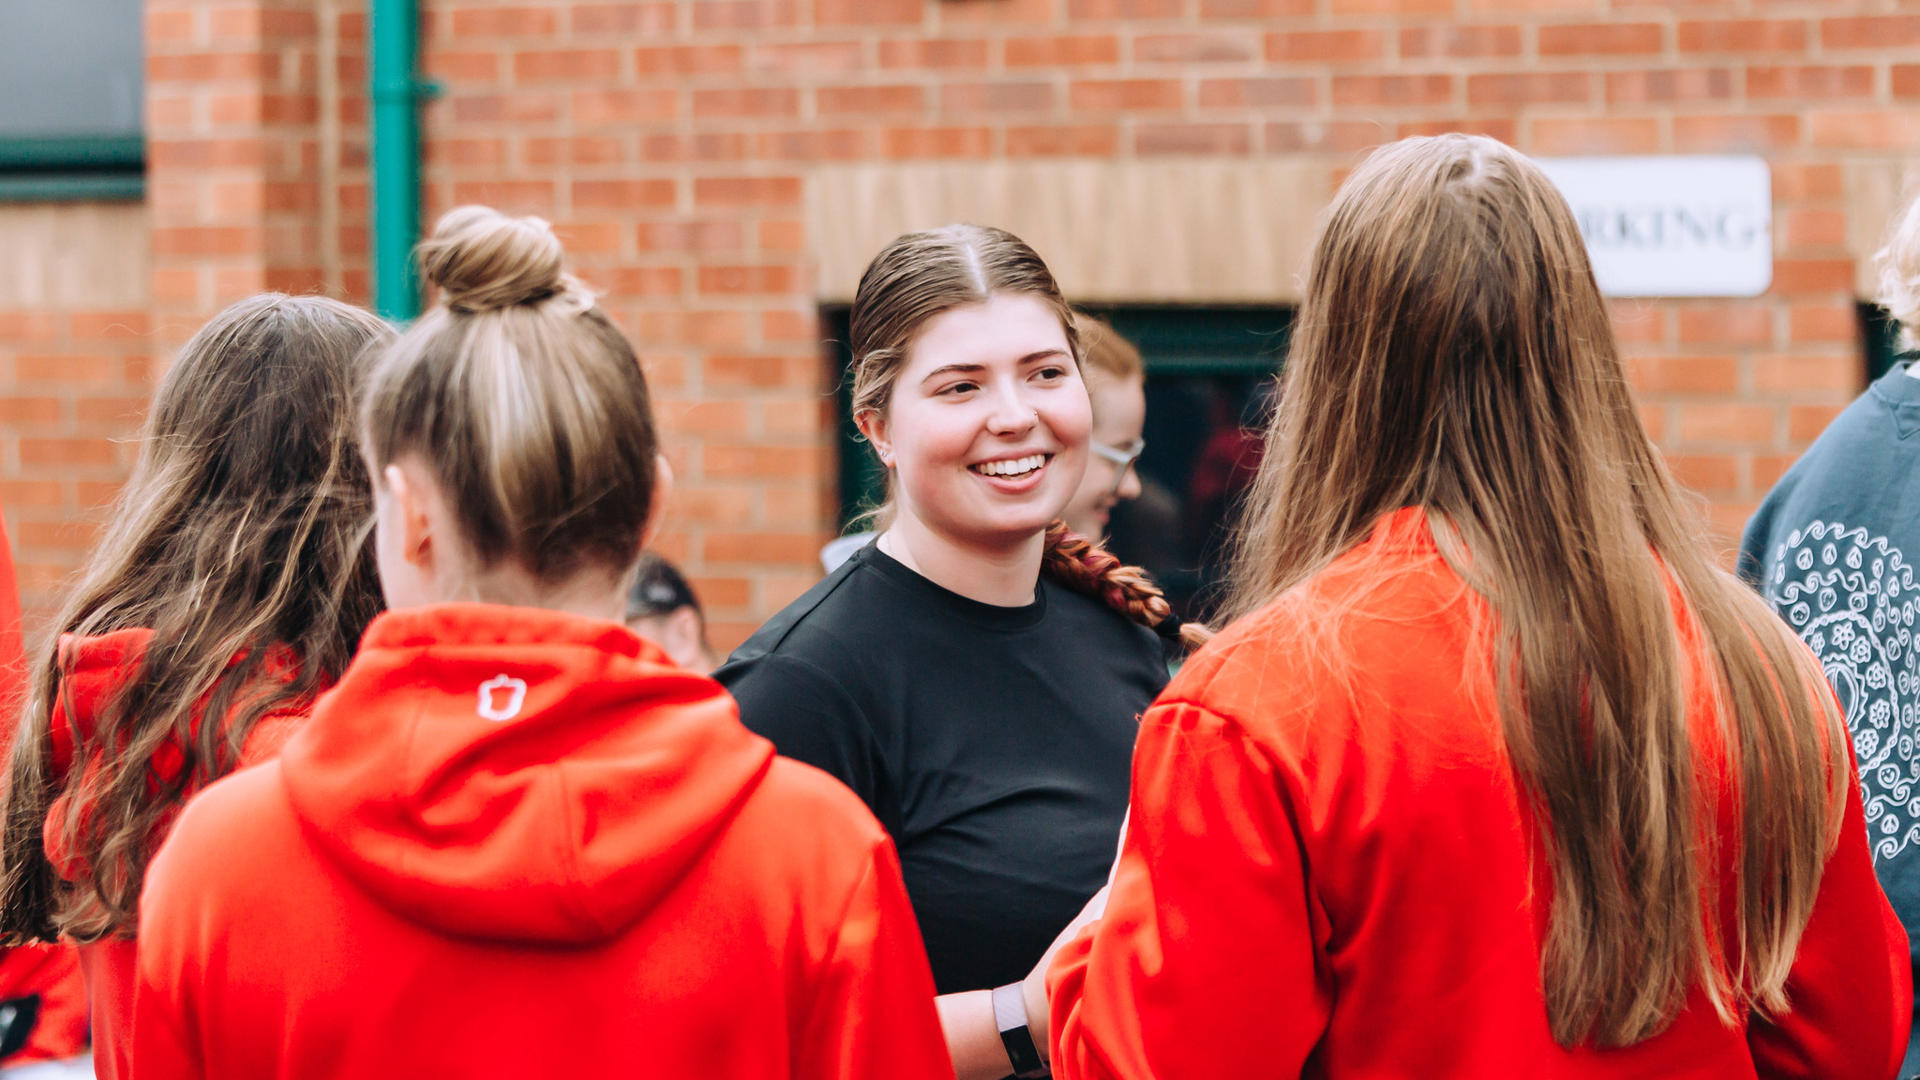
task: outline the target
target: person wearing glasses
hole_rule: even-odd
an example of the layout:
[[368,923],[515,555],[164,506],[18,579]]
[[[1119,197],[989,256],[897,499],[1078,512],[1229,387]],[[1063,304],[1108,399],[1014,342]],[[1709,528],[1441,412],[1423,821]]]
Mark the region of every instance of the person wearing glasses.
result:
[[1088,465],[1079,486],[1060,516],[1072,532],[1096,542],[1106,535],[1113,506],[1139,497],[1143,488],[1135,466],[1145,447],[1143,435],[1146,413],[1144,367],[1139,350],[1102,320],[1079,312],[1076,319],[1084,351],[1082,373],[1092,410]]

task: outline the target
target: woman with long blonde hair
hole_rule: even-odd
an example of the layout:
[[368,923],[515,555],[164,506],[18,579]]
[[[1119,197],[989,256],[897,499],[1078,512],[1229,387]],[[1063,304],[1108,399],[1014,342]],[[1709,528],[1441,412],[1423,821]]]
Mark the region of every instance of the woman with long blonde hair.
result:
[[1404,139],[1373,154],[1342,186],[1318,241],[1262,470],[1239,534],[1231,626],[1186,666],[1142,722],[1128,834],[1103,918],[1063,951],[1050,975],[1055,1076],[1892,1077],[1904,1046],[1911,995],[1905,938],[1872,874],[1846,732],[1809,654],[1750,591],[1714,563],[1639,420],[1572,212],[1534,163],[1485,137]]

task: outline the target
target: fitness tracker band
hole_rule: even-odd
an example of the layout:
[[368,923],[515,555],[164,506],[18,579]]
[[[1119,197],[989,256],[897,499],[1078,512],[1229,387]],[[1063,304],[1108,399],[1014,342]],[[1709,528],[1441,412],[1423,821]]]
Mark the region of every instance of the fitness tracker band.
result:
[[1017,1080],[1042,1080],[1051,1076],[1050,1070],[1043,1062],[1028,1027],[1023,984],[1016,982],[994,989],[991,996],[995,1021]]

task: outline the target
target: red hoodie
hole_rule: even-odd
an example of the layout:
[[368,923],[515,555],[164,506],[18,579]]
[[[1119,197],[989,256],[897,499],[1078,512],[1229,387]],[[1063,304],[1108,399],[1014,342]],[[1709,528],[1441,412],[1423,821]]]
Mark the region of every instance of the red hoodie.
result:
[[[93,637],[64,636],[61,641],[64,670],[61,694],[56,697],[50,725],[54,776],[61,779],[76,766],[76,751],[94,737],[102,711],[139,668],[152,635],[148,629],[129,629]],[[91,999],[94,1066],[98,1080],[129,1078],[130,1031],[136,948],[131,939],[111,937],[79,947],[79,970],[84,971],[86,996]],[[304,711],[283,711],[264,715],[249,734],[238,766],[243,767],[271,758],[304,718]],[[64,880],[78,881],[90,871],[85,855],[66,850],[61,833],[66,807],[64,796],[50,810],[42,839],[50,861]],[[156,764],[162,771],[184,759],[156,754]],[[70,715],[66,705],[70,698],[74,707]],[[163,818],[162,831],[171,823]]]
[[370,627],[350,668],[277,762],[216,783],[190,805],[151,868],[143,898],[134,1060],[141,1080],[199,1077],[300,1078],[390,1076],[951,1077],[929,970],[889,840],[858,799],[824,774],[783,758],[739,725],[733,702],[716,683],[673,667],[661,652],[617,625],[527,608],[450,605],[384,615]]
[[[1367,542],[1226,632],[1190,661],[1142,721],[1128,829],[1104,918],[1063,951],[1049,973],[1056,1078],[1425,1077],[1712,1080],[1887,1080],[1898,1070],[1910,1026],[1912,990],[1906,938],[1873,873],[1856,783],[1787,985],[1792,1012],[1723,1023],[1697,989],[1667,1030],[1626,1050],[1563,1049],[1550,1036],[1539,969],[1551,887],[1505,753],[1486,638],[1487,607],[1442,560],[1419,509],[1388,516]],[[1705,646],[1683,625],[1704,790],[1719,792],[1720,836],[1738,826],[1710,694],[1701,689]],[[1723,899],[1731,897],[1731,845],[1719,866]]]

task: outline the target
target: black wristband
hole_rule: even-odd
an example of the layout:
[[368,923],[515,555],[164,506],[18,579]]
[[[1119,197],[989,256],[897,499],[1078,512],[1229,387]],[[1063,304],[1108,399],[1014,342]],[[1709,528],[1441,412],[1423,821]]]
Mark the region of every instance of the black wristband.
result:
[[1040,1080],[1051,1076],[1050,1070],[1043,1062],[1028,1027],[1023,984],[1016,982],[994,989],[991,996],[996,1025],[1017,1080]]

